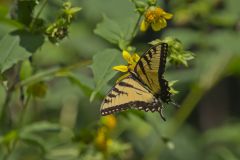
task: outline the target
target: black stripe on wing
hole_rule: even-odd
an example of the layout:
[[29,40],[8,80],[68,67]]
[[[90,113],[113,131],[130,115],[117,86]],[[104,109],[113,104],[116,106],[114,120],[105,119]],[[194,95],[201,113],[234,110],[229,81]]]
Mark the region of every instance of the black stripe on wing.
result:
[[160,97],[163,102],[168,103],[172,101],[171,99],[171,95],[169,86],[168,85],[168,81],[166,80],[162,77],[161,78],[159,81],[160,81],[161,90],[159,95],[156,96],[159,97]]
[[[165,72],[165,68],[166,60],[168,52],[168,44],[166,43],[160,43],[153,46],[149,49],[142,55],[140,59],[136,65],[135,69],[134,67],[134,72],[139,76],[141,75],[138,75],[137,66],[139,66],[143,74],[146,78],[146,81],[147,79],[149,85],[151,85],[151,83],[148,76],[147,75],[143,64],[145,63],[142,61],[145,61],[149,68],[150,69],[152,69],[151,62],[153,61],[152,59],[154,54],[160,54],[159,57],[158,77],[159,81],[161,79],[164,72]],[[144,84],[145,84],[142,80],[141,82]],[[150,86],[149,86],[150,88],[152,87]],[[160,46],[160,51],[159,49]]]
[[[140,67],[142,70],[144,74],[143,66],[141,67],[142,63],[143,65],[142,59],[144,59],[149,67],[150,69],[151,67],[151,60],[153,56],[153,54],[157,54],[158,53],[157,48],[158,47],[160,46],[161,48],[159,54],[160,54],[159,58],[160,56],[160,61],[159,72],[158,72],[160,76],[164,73],[165,69],[166,60],[168,52],[168,44],[166,43],[161,43],[157,44],[153,46],[144,53],[141,57],[136,66],[141,65],[140,66]],[[136,74],[137,72],[136,68],[135,66],[134,72],[135,71]]]
[[158,72],[159,78],[160,80],[162,76],[165,71],[166,60],[168,52],[168,44],[166,43],[161,43],[160,59],[160,64]]
[[[143,74],[146,78],[148,82],[148,84],[151,85],[149,78],[146,73],[145,69],[144,68],[143,62],[140,60],[142,59],[140,59],[137,65],[139,65],[140,68]],[[146,83],[144,83],[141,81],[144,85]],[[148,86],[150,87],[152,86]],[[137,73],[137,72],[136,71],[136,73]]]
[[156,98],[156,101],[152,103],[148,103],[143,101],[132,101],[128,103],[118,105],[107,108],[101,110],[101,115],[103,116],[111,114],[117,112],[123,111],[128,109],[132,109],[143,110],[146,112],[150,111],[153,112],[159,112],[161,110],[162,106],[162,104],[160,104],[160,103]]
[[[139,88],[135,87],[132,85],[128,83],[122,81],[117,84],[120,86],[132,88],[139,91],[143,92],[147,92]],[[136,80],[134,76],[131,77],[137,81],[137,78]]]

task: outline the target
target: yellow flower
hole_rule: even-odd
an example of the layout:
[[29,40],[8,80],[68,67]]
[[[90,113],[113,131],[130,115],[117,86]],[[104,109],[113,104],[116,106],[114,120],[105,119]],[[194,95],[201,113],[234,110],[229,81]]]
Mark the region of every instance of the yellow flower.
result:
[[144,32],[144,30],[145,32],[148,28],[150,24],[151,26],[154,31],[158,31],[167,26],[167,20],[171,19],[173,15],[164,11],[163,9],[159,7],[152,6],[148,8],[144,15],[144,18],[142,22],[141,23],[140,30]]
[[110,130],[111,130],[115,128],[117,123],[116,117],[113,115],[107,115],[109,116],[105,116],[101,118],[102,123]]
[[132,56],[129,52],[125,51],[123,51],[122,54],[123,58],[128,62],[128,65],[124,65],[114,66],[113,69],[117,71],[124,72],[126,72],[133,71],[135,66],[140,58],[140,56],[136,53],[135,52]]
[[101,127],[100,129],[99,127],[95,140],[95,144],[98,149],[104,151],[106,151],[107,147],[107,139],[106,135],[107,131],[105,127]]

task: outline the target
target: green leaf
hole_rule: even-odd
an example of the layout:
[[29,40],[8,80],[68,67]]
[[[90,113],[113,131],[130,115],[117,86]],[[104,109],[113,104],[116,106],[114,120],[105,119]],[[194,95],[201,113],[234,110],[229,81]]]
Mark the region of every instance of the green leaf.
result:
[[135,17],[131,17],[127,19],[129,20],[128,22],[130,23],[123,23],[119,24],[119,23],[111,19],[104,15],[103,16],[103,20],[101,23],[97,24],[96,28],[94,31],[94,33],[98,35],[111,43],[116,44],[122,49],[126,49],[130,42],[134,26],[135,21]]
[[69,14],[75,14],[75,13],[80,11],[82,8],[78,7],[74,7],[72,8],[71,8],[68,10]]
[[28,143],[29,144],[33,144],[31,145],[36,146],[40,148],[42,152],[45,152],[46,150],[45,146],[47,142],[44,139],[40,134],[41,133],[47,134],[45,133],[50,132],[57,132],[61,131],[61,129],[60,125],[48,122],[38,122],[31,124],[22,128],[19,133],[19,138],[24,141]]
[[96,87],[95,88],[94,92],[92,92],[90,99],[90,101],[92,101],[96,95],[104,85],[106,85],[109,80],[117,73],[112,70],[112,68],[113,66],[121,64],[122,60],[121,53],[119,50],[113,49],[107,49],[105,50],[100,52],[96,54],[93,58],[93,63],[91,67],[93,71],[94,79]]
[[41,137],[37,135],[31,134],[22,134],[20,137],[21,140],[27,143],[32,145],[34,147],[39,147],[43,153],[44,151],[45,153],[46,149],[44,143],[45,142],[44,138]]
[[16,63],[22,60],[24,60],[28,58],[31,54],[31,53],[27,51],[19,45],[20,41],[19,37],[17,36],[15,36],[8,34],[1,39],[0,44],[0,72],[2,73],[6,70],[13,66]]
[[3,143],[9,143],[14,140],[18,137],[18,132],[15,130],[13,130],[9,132],[3,136],[0,136],[0,144]]
[[36,33],[32,33],[25,30],[17,30],[11,33],[11,34],[15,36],[19,36],[20,40],[20,41],[19,45],[26,49],[27,51],[32,53],[36,52],[36,50],[42,46],[44,42],[44,38],[43,34]]
[[93,91],[93,86],[94,85],[90,84],[92,79],[85,77],[81,75],[77,75],[72,73],[69,73],[67,77],[69,78],[70,82],[71,82],[76,85],[83,91],[86,96],[90,97],[90,96]]
[[25,60],[22,64],[21,66],[20,73],[20,80],[25,80],[25,79],[30,77],[32,75],[33,71],[33,69],[29,60]]
[[24,127],[20,132],[20,136],[22,136],[30,133],[49,132],[59,132],[61,129],[60,125],[58,124],[48,122],[44,121],[42,122],[37,122]]
[[29,25],[30,24],[32,20],[32,16],[34,8],[37,5],[38,1],[39,0],[19,0],[14,2],[11,8],[11,9],[10,13],[12,18],[17,20],[22,23],[26,25]]
[[97,24],[96,29],[95,28],[94,33],[105,39],[111,43],[116,44],[120,43],[119,42],[123,37],[124,36],[120,26],[114,21],[107,17],[108,16],[103,15],[103,21],[101,23]]

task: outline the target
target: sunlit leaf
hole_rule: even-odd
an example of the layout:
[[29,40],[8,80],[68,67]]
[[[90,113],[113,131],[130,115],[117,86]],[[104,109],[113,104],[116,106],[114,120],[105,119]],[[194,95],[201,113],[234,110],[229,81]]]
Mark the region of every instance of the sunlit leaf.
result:
[[18,137],[18,132],[15,130],[13,130],[9,132],[2,136],[0,136],[0,144],[3,143],[9,143],[14,140]]
[[15,36],[8,34],[1,39],[0,44],[0,70],[1,74],[3,72],[14,65],[16,63],[22,60],[24,60],[28,58],[28,57],[32,54],[20,46],[20,38],[17,36]]
[[129,44],[131,40],[132,32],[133,32],[134,24],[132,24],[136,21],[133,18],[129,17],[128,16],[129,22],[130,23],[121,23],[121,24],[111,19],[104,15],[103,18],[102,22],[98,23],[94,31],[94,33],[98,35],[111,43],[116,44],[122,49],[126,49],[126,48]]
[[90,99],[91,102],[93,100],[95,96],[104,85],[107,85],[107,83],[116,73],[116,72],[112,70],[112,67],[116,65],[121,64],[122,60],[121,53],[119,50],[113,49],[107,49],[105,50],[100,52],[93,57],[93,63],[91,67],[93,71],[94,79],[96,87],[95,88],[94,92],[92,92]]
[[23,62],[21,66],[20,73],[20,79],[23,80],[30,77],[32,74],[33,70],[30,62],[28,61],[30,60],[27,60]]
[[110,42],[114,44],[118,44],[118,43],[123,37],[123,33],[120,26],[119,25],[118,23],[113,20],[112,20],[106,16],[103,16],[103,21],[97,25],[95,31],[94,29],[94,33],[100,36]]

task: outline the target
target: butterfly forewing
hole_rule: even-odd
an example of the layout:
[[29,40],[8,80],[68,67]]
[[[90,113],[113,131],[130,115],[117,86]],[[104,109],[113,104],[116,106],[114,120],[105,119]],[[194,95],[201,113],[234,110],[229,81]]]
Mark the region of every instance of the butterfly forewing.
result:
[[144,54],[142,56],[138,62],[134,70],[135,74],[137,74],[137,78],[138,76],[143,84],[144,83],[149,89],[153,91],[154,94],[156,94],[160,93],[161,87],[161,79],[164,77],[162,76],[165,70],[166,59],[168,50],[168,45],[165,43],[161,43],[152,47]]
[[112,113],[124,110],[131,108],[140,109],[138,110],[152,111],[152,112],[156,111],[160,111],[161,107],[161,104],[150,91],[143,87],[143,86],[139,81],[135,79],[131,76],[128,76],[119,82],[112,88],[103,101],[101,107],[101,114],[104,115],[112,114]]

